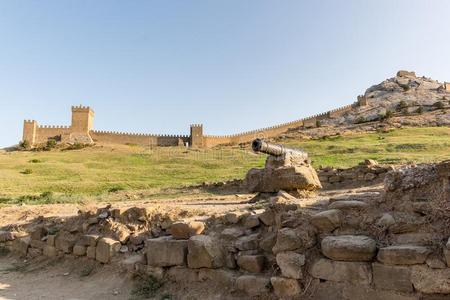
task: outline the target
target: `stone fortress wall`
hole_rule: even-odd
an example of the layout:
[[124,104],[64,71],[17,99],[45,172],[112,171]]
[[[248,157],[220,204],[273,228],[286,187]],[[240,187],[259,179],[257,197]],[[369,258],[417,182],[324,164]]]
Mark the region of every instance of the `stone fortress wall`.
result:
[[332,110],[305,118],[269,127],[237,134],[217,136],[211,135],[204,135],[203,124],[194,124],[190,126],[190,135],[169,135],[145,134],[94,130],[93,124],[94,112],[90,107],[81,106],[72,106],[72,118],[70,126],[57,126],[39,125],[37,121],[33,120],[24,120],[23,135],[22,141],[27,141],[32,145],[46,143],[49,139],[53,139],[57,141],[73,143],[77,142],[82,143],[89,143],[98,142],[120,144],[135,144],[145,146],[179,146],[188,145],[195,148],[208,148],[223,144],[236,144],[249,142],[256,138],[267,138],[274,137],[291,129],[302,127],[309,128],[316,127],[321,120],[340,116],[356,107],[367,105],[367,101],[364,96],[358,96],[358,100],[355,103]]

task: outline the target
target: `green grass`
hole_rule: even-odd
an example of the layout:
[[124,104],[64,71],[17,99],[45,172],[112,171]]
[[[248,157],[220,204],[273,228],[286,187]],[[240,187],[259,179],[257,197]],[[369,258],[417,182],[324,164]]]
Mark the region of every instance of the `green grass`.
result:
[[[130,146],[123,145],[112,148],[95,146],[73,151],[13,152],[0,154],[0,204],[41,203],[61,203],[77,201],[88,195],[114,194],[123,191],[146,190],[166,188],[176,188],[188,185],[199,184],[204,181],[220,181],[235,178],[243,178],[250,167],[263,167],[265,155],[257,155],[249,151],[236,148],[228,148],[204,150],[187,150],[183,148],[169,148],[145,149],[134,145]],[[331,137],[315,140],[303,140],[287,139],[284,143],[289,146],[305,149],[310,155],[314,166],[351,167],[368,158],[374,159],[382,163],[429,162],[450,159],[450,128],[440,127],[431,128],[415,128],[397,129],[388,133],[370,133]],[[28,169],[32,172],[22,172]]]

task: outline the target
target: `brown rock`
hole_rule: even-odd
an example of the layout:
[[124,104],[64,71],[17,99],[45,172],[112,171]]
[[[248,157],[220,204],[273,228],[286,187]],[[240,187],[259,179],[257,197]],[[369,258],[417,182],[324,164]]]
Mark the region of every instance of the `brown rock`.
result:
[[120,250],[121,244],[119,241],[108,238],[101,238],[100,240],[99,238],[96,248],[96,260],[101,262],[104,263],[109,263],[112,257],[116,255],[116,253]]
[[28,250],[30,246],[31,238],[29,237],[20,237],[22,238],[18,238],[13,241],[13,251],[14,251],[24,256],[26,256],[28,252]]
[[201,234],[204,230],[205,226],[203,222],[189,221],[191,222],[176,222],[172,224],[170,228],[170,232],[175,239],[188,239],[192,236]]
[[330,209],[332,210],[327,210],[316,214],[312,217],[310,221],[312,225],[316,227],[319,230],[323,232],[330,232],[337,228],[341,225],[342,213],[340,210],[334,209]]
[[46,245],[43,249],[43,255],[49,257],[56,257],[57,255],[57,249],[55,247],[48,245]]
[[338,282],[348,282],[354,284],[370,285],[372,279],[372,275],[371,268],[369,263],[359,262],[348,262],[334,261],[323,258],[314,262],[310,268],[309,272],[313,277],[326,280]]
[[253,235],[244,236],[240,237],[237,241],[236,239],[235,246],[236,248],[242,251],[247,250],[253,250],[258,248],[259,244],[259,235],[257,234],[251,234]]
[[303,254],[299,254],[294,252],[284,252],[276,254],[276,261],[281,270],[283,276],[286,277],[296,279],[300,279],[303,277],[302,268],[305,264],[305,257]]
[[242,256],[238,256],[237,263],[240,268],[246,271],[254,273],[260,273],[264,270],[265,264],[265,257],[262,255],[240,255]]
[[278,277],[273,277],[271,278],[271,282],[275,294],[282,299],[288,298],[300,295],[301,292],[301,288],[297,280],[288,278]]
[[250,215],[245,218],[243,223],[244,227],[250,229],[256,227],[260,225],[260,222],[258,216],[254,215]]
[[267,295],[270,291],[270,279],[266,277],[261,276],[249,275],[244,275],[237,278],[236,283],[238,290],[244,291],[247,295],[253,297],[261,295]]
[[95,259],[96,257],[96,246],[88,246],[86,250],[86,254],[88,258],[90,258]]
[[151,239],[147,240],[146,244],[146,248],[147,260],[148,265],[156,267],[161,267],[178,266],[185,265],[186,261],[187,249],[188,242],[185,240],[176,240],[169,237],[159,237],[161,238]]
[[411,268],[404,266],[387,266],[382,264],[376,263],[372,263],[373,275],[373,280],[376,288],[383,290],[389,290],[408,293],[413,292],[413,288],[411,280]]
[[73,254],[76,256],[82,256],[86,255],[86,250],[87,252],[86,246],[80,245],[75,245],[73,248]]
[[276,253],[287,251],[298,250],[296,249],[303,250],[310,248],[316,243],[316,238],[314,232],[308,228],[299,227],[295,229],[288,228],[284,228],[279,230],[277,236],[277,240],[275,245],[272,250],[275,254]]
[[382,262],[383,264],[394,265],[401,265],[424,264],[428,256],[432,252],[427,248],[422,246],[404,245],[400,245],[398,246],[391,246],[383,248],[380,248],[377,257],[378,261]]
[[365,236],[343,235],[341,236],[329,236],[323,239],[321,244],[322,252],[325,256],[331,259],[341,261],[371,261],[376,253],[376,242],[372,238]]
[[427,294],[434,294],[432,293],[441,294],[450,294],[450,268],[444,269],[432,269],[422,265],[412,266],[411,280],[415,289],[420,292]]
[[73,235],[65,231],[61,231],[56,235],[55,240],[55,247],[59,250],[63,251],[65,253],[71,253],[76,241],[76,237]]
[[275,221],[275,218],[273,210],[269,209],[266,209],[266,210],[258,215],[259,218],[264,225],[269,226],[270,226],[274,225]]
[[223,255],[222,250],[218,242],[209,236],[203,235],[192,236],[188,241],[188,251],[187,260],[189,268],[218,268],[224,266],[224,259]]

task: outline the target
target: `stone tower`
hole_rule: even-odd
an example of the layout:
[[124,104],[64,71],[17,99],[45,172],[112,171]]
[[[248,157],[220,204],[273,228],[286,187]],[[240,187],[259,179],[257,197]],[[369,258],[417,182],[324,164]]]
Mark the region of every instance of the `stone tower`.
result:
[[81,106],[72,106],[72,112],[71,131],[69,139],[70,142],[92,143],[93,141],[89,133],[93,128],[94,111],[90,107],[86,107],[79,105]]
[[26,141],[31,145],[35,144],[36,140],[36,136],[37,122],[34,120],[24,120],[23,132],[23,136],[22,141]]
[[190,127],[190,143],[191,147],[198,148],[203,148],[204,144],[203,135],[203,125],[201,124],[192,124]]

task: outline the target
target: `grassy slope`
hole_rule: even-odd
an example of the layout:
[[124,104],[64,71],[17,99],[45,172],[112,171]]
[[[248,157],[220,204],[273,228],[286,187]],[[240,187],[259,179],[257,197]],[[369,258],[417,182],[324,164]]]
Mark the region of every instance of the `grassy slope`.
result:
[[[263,155],[256,155],[248,151],[228,149],[217,149],[202,151],[197,151],[174,148],[162,148],[155,150],[147,150],[136,147],[118,146],[113,149],[108,147],[96,147],[73,151],[29,152],[14,152],[0,155],[0,197],[14,198],[23,195],[36,194],[48,191],[70,195],[97,195],[106,192],[112,188],[117,187],[133,190],[166,187],[178,187],[182,185],[197,184],[206,181],[215,181],[234,178],[242,178],[249,168],[262,166],[265,158]],[[384,163],[426,162],[450,159],[450,128],[421,128],[399,129],[389,133],[371,133],[306,141],[286,140],[287,145],[302,148],[309,152],[315,166],[323,165],[339,167],[352,166],[367,158],[372,158]],[[32,169],[32,174],[21,174],[26,169]],[[40,160],[36,163],[29,162],[34,159]]]

